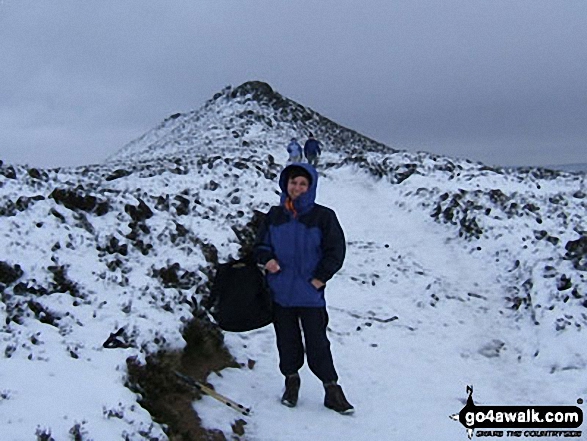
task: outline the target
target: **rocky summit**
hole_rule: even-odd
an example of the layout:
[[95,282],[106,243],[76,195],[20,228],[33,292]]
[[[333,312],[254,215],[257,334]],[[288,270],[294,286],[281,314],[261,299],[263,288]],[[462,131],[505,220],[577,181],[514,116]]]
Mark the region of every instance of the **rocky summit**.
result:
[[134,161],[149,160],[155,157],[212,155],[216,153],[240,155],[255,154],[264,154],[276,148],[281,151],[284,143],[292,137],[305,138],[310,131],[334,151],[348,154],[354,150],[366,152],[394,152],[395,150],[341,126],[306,107],[282,96],[264,82],[248,82],[236,88],[227,87],[217,94],[197,111],[174,114],[164,120],[160,125],[124,147],[116,154],[111,157],[110,162],[130,159]]
[[[303,142],[310,130],[324,145],[319,170],[324,190],[321,201],[339,212],[347,237],[349,259],[334,283],[345,300],[333,300],[332,334],[344,361],[344,349],[360,342],[373,352],[387,340],[363,340],[368,329],[409,345],[418,335],[420,345],[452,328],[460,338],[442,340],[462,364],[502,362],[508,372],[524,367],[568,381],[571,399],[586,391],[567,375],[586,375],[587,361],[583,350],[587,328],[587,187],[584,174],[533,168],[502,169],[460,159],[398,150],[367,138],[279,94],[264,82],[250,82],[221,90],[198,110],[173,115],[102,163],[74,168],[40,169],[0,162],[0,432],[9,439],[136,439],[248,439],[276,439],[264,425],[262,408],[253,427],[238,422],[238,430],[201,423],[207,410],[191,405],[201,394],[185,389],[172,374],[176,368],[202,381],[212,382],[210,374],[237,367],[239,381],[219,383],[234,388],[264,368],[263,353],[274,351],[270,342],[256,353],[252,342],[225,335],[216,328],[207,311],[210,286],[217,264],[242,255],[251,248],[255,212],[264,212],[279,200],[276,178],[287,160],[286,145],[293,136]],[[372,376],[400,361],[373,354]],[[458,254],[459,259],[432,259],[449,249]],[[272,358],[266,368],[281,382]],[[307,427],[306,439],[318,439]],[[262,390],[243,392],[245,399]],[[409,367],[394,365],[397,373]],[[268,341],[271,329],[261,338]]]

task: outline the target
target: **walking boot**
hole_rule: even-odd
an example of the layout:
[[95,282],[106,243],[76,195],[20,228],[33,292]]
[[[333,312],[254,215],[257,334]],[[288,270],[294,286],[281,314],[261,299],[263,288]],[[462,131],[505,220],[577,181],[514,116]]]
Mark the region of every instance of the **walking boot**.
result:
[[328,408],[345,415],[349,415],[354,413],[354,408],[347,400],[340,385],[334,383],[324,384],[325,390],[325,394],[324,405]]
[[281,403],[289,407],[295,407],[297,404],[299,391],[301,382],[299,374],[297,373],[290,375],[286,376],[285,381],[285,391],[281,399]]

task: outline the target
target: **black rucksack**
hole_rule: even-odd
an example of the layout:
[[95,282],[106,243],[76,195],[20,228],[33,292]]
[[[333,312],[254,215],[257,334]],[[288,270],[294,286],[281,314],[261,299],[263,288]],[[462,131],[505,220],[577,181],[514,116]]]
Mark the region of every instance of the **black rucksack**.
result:
[[210,311],[220,328],[226,331],[239,332],[249,331],[263,327],[272,322],[272,304],[271,295],[264,276],[262,272],[255,262],[249,259],[243,259],[219,265],[211,290],[212,307]]

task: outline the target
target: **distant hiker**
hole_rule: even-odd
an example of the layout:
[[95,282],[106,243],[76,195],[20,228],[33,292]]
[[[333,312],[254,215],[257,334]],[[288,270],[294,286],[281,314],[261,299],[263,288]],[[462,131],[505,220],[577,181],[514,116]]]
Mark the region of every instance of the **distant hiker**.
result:
[[313,133],[310,131],[308,140],[304,143],[304,154],[309,164],[314,165],[312,166],[317,166],[318,162],[318,158],[321,154],[321,143],[315,139]]
[[[269,210],[264,223],[259,229],[255,249],[256,260],[265,267],[273,301],[273,321],[276,334],[280,370],[285,377],[285,391],[280,402],[289,407],[296,407],[300,385],[299,369],[303,366],[305,352],[310,369],[323,383],[325,390],[324,405],[342,414],[351,413],[355,410],[346,399],[341,387],[337,384],[338,378],[334,365],[326,330],[328,321],[325,299],[325,285],[342,266],[346,251],[344,234],[334,211],[315,202],[318,174],[314,167],[308,164],[297,163],[286,166],[280,175],[281,203]],[[302,340],[302,328],[306,347]]]
[[301,162],[302,158],[302,148],[300,144],[298,143],[296,138],[294,137],[295,138],[291,138],[291,140],[287,147],[287,151],[289,155],[289,162],[292,163]]

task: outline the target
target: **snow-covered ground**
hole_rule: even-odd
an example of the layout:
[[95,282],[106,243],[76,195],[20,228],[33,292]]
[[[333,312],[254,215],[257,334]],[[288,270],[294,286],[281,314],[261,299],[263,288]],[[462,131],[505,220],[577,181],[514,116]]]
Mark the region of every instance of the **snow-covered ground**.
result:
[[[0,163],[0,440],[166,440],[165,427],[140,406],[141,394],[128,387],[127,359],[134,356],[140,364],[157,351],[182,351],[184,325],[193,319],[194,300],[205,298],[215,252],[221,262],[238,255],[239,239],[235,231],[245,228],[253,210],[265,211],[278,201],[276,177],[286,161],[285,147],[290,137],[309,127],[325,142],[317,201],[336,210],[346,235],[348,250],[344,267],[326,287],[334,359],[345,393],[357,412],[344,417],[324,408],[322,386],[304,367],[299,405],[292,410],[279,404],[283,386],[271,327],[241,334],[225,333],[225,343],[242,368],[227,368],[206,378],[217,391],[253,409],[246,418],[206,396],[192,403],[204,426],[222,430],[228,440],[320,440],[335,436],[350,440],[466,440],[464,426],[448,417],[464,408],[467,385],[474,385],[476,404],[515,405],[575,405],[587,396],[587,309],[585,271],[587,188],[585,176],[532,170],[497,170],[467,161],[387,149],[261,87],[251,86],[237,93],[226,89],[197,112],[172,116],[104,164],[73,169],[37,170]],[[247,423],[239,439],[230,426],[241,417]],[[118,333],[119,348],[103,347],[110,336]]]
[[[516,323],[505,309],[503,289],[498,282],[502,269],[488,258],[492,252],[471,253],[457,240],[447,238],[446,229],[421,212],[400,207],[406,203],[397,187],[342,168],[323,179],[319,188],[319,201],[336,209],[349,243],[347,260],[342,271],[332,280],[327,289],[330,317],[330,332],[335,360],[347,397],[357,408],[352,417],[341,416],[323,407],[323,389],[306,366],[302,372],[302,387],[298,407],[291,409],[278,404],[284,382],[277,368],[273,334],[270,327],[245,334],[228,334],[227,340],[230,350],[242,362],[256,360],[253,370],[235,369],[211,380],[219,389],[254,409],[246,424],[247,435],[254,440],[313,440],[341,436],[348,440],[423,439],[445,440],[466,439],[464,427],[448,418],[460,411],[466,398],[466,385],[474,385],[478,402],[488,404],[571,404],[587,393],[585,367],[551,373],[547,365],[557,361],[557,335],[540,343],[541,348],[552,353],[547,361],[529,355],[537,343],[532,325]],[[209,427],[223,427],[229,432],[234,411],[214,404],[210,397],[194,405]],[[587,341],[583,331],[565,343],[579,355]]]

